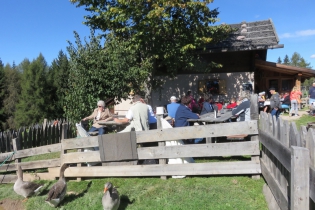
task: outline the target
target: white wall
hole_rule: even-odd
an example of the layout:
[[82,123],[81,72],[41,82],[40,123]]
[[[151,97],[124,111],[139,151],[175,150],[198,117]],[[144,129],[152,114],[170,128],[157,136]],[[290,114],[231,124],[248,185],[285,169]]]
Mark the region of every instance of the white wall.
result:
[[169,103],[169,98],[174,95],[179,98],[184,95],[185,95],[188,90],[191,90],[195,99],[197,100],[199,99],[198,90],[198,84],[199,80],[214,79],[226,80],[226,87],[227,95],[222,95],[214,96],[215,100],[228,100],[232,97],[237,97],[243,83],[251,82],[254,89],[254,73],[248,72],[238,72],[234,73],[225,73],[195,74],[179,75],[173,79],[168,78],[164,77],[159,77],[166,82],[161,93],[155,92],[152,93],[152,106],[153,108],[157,106],[162,106]]
[[[254,73],[250,72],[238,72],[234,73],[226,73],[192,74],[179,75],[172,79],[165,77],[158,77],[165,82],[165,84],[161,93],[157,92],[152,92],[152,101],[151,105],[154,111],[156,107],[165,105],[169,103],[169,98],[174,95],[179,98],[184,95],[185,95],[188,90],[191,90],[195,99],[197,100],[199,99],[198,90],[198,83],[200,80],[211,79],[218,79],[226,81],[226,88],[227,94],[225,95],[214,96],[215,100],[228,100],[233,97],[237,97],[243,83],[252,82],[253,88],[255,87],[254,80]],[[115,114],[117,111],[119,115],[125,115],[131,106],[131,100],[127,100],[115,106]]]

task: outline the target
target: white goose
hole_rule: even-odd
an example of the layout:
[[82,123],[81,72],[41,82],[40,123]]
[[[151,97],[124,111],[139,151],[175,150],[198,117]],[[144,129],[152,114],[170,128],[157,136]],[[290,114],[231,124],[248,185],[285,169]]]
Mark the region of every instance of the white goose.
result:
[[118,192],[116,188],[114,188],[111,182],[107,182],[104,187],[104,194],[102,198],[102,200],[103,210],[117,210],[120,204],[120,197]]

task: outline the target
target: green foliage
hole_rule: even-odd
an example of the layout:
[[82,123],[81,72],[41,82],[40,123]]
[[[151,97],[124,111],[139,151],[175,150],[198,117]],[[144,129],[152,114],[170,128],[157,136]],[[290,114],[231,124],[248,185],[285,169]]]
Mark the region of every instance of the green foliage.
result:
[[4,130],[4,126],[6,119],[6,118],[3,105],[4,104],[5,94],[5,77],[4,68],[1,58],[0,61],[0,131],[3,130]]
[[69,63],[67,56],[62,52],[64,51],[60,51],[58,55],[58,58],[54,59],[49,69],[49,71],[47,77],[48,87],[49,95],[48,93],[50,103],[49,104],[49,118],[52,119],[59,119],[63,117],[64,117],[65,113],[64,114],[65,98],[66,94],[69,88],[68,82],[70,66]]
[[[288,65],[299,67],[306,68],[312,68],[312,66],[310,66],[310,63],[306,62],[306,60],[302,57],[301,56],[299,53],[296,52],[295,51],[291,57],[291,59],[289,59],[288,55],[285,55],[284,59],[283,64]],[[278,62],[282,60],[281,59],[279,56],[277,63],[280,63]]]
[[8,64],[7,64],[4,69],[5,73],[5,77],[6,93],[3,106],[7,117],[6,122],[6,128],[9,129],[17,129],[19,128],[15,125],[14,118],[14,114],[16,110],[16,106],[19,100],[20,95],[21,91],[20,80],[21,82],[21,71],[20,73],[14,64],[12,67]]
[[[161,81],[156,81],[155,75],[161,74],[173,77],[181,70],[192,70],[204,72],[211,69],[213,63],[206,65],[196,54],[196,50],[202,51],[207,44],[214,43],[226,38],[232,31],[231,27],[227,25],[210,26],[217,21],[218,9],[211,10],[208,6],[213,0],[198,1],[192,0],[178,0],[168,1],[164,0],[150,1],[135,0],[131,1],[93,0],[71,0],[72,3],[77,5],[77,7],[84,6],[86,10],[91,12],[91,15],[85,16],[86,22],[84,23],[94,29],[98,29],[102,31],[105,38],[109,33],[120,40],[128,40],[130,47],[138,50],[137,58],[140,66],[143,62],[150,63],[150,73],[146,83],[143,84],[148,97],[151,90],[161,86]],[[198,68],[201,62],[204,64],[204,68]]]
[[283,64],[288,65],[290,64],[290,61],[288,55],[285,55],[283,62]]
[[49,102],[47,99],[48,94],[47,89],[46,75],[48,70],[46,62],[41,53],[37,59],[32,61],[31,63],[27,60],[23,61],[21,67],[23,68],[23,72],[21,80],[21,93],[20,97],[15,114],[15,121],[18,127],[23,126],[29,126],[36,123],[42,122],[45,117],[46,119],[48,109],[47,109]]
[[282,61],[280,57],[278,57],[277,63],[280,64],[282,63]]
[[98,100],[104,100],[110,98],[115,98],[118,100],[128,97],[129,93],[132,89],[139,89],[147,77],[147,72],[148,66],[146,61],[140,63],[137,59],[137,49],[130,46],[128,41],[118,40],[112,36],[108,36],[105,47],[102,47],[102,37],[95,37],[92,30],[89,43],[86,39],[84,44],[82,44],[79,36],[75,31],[76,46],[69,42],[69,47],[67,47],[70,57],[70,73],[68,82],[69,88],[66,94],[65,101],[66,104],[65,111],[68,118],[73,121],[78,121],[92,112],[95,107]]

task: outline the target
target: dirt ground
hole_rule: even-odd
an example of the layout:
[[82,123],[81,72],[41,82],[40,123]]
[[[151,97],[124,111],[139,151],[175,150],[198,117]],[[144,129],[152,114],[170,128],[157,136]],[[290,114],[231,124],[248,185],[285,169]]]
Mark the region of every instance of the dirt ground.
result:
[[15,200],[9,199],[5,199],[0,201],[0,210],[25,210],[24,206],[23,205],[22,200]]

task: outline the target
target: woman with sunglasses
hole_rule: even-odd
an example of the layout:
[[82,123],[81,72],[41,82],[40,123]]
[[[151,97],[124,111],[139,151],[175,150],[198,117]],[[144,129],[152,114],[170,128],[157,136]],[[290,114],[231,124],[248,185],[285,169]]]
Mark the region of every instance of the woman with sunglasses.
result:
[[101,121],[106,121],[113,120],[112,114],[107,107],[106,109],[105,106],[105,102],[101,100],[97,102],[97,107],[90,116],[83,118],[82,121],[91,120],[93,119],[93,124],[89,131],[87,132],[91,132],[98,131],[98,135],[102,135],[104,134],[106,130],[104,125],[99,125],[98,123]]

